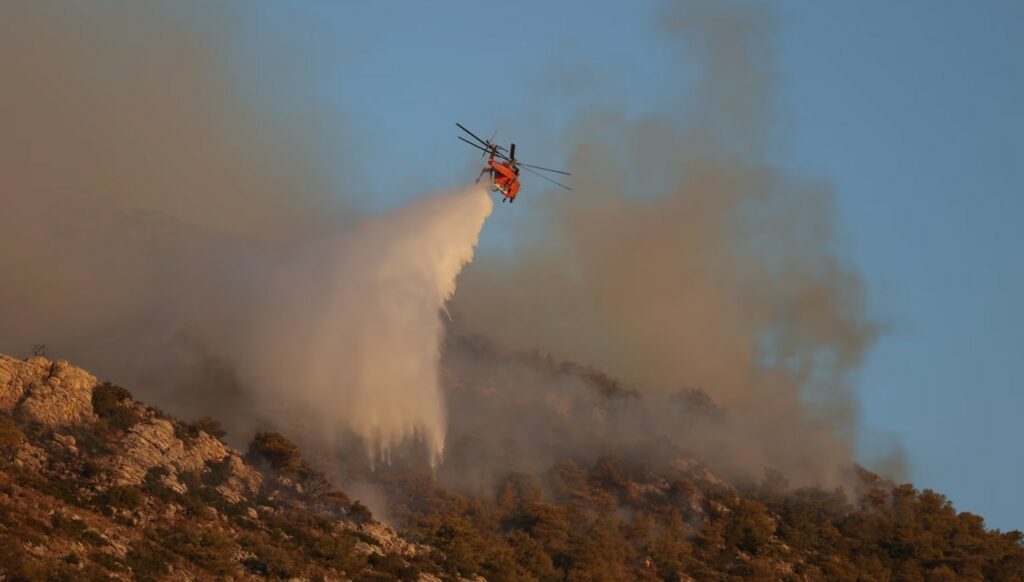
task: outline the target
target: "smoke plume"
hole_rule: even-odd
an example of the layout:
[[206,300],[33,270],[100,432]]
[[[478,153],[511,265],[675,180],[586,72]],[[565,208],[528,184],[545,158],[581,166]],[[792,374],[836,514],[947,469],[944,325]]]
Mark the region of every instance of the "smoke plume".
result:
[[359,437],[376,456],[415,434],[435,460],[444,447],[445,411],[438,383],[442,308],[454,291],[455,277],[471,255],[492,202],[479,187],[422,199],[390,214],[370,219],[347,213],[326,177],[322,138],[303,124],[282,124],[263,114],[231,79],[225,43],[209,32],[231,16],[230,7],[91,3],[87,8],[16,1],[0,5],[0,127],[0,190],[3,194],[0,215],[0,351],[24,355],[34,343],[45,343],[51,356],[70,359],[102,376],[129,385],[138,395],[186,418],[207,415],[222,419],[238,447],[258,427],[270,427],[331,443],[342,434]]
[[[272,427],[328,449],[353,440],[380,459],[410,437],[434,459],[447,450],[438,474],[453,481],[481,483],[510,468],[537,472],[564,455],[589,458],[628,442],[668,442],[730,475],[759,474],[766,466],[781,470],[798,483],[836,483],[853,457],[857,405],[850,381],[875,335],[856,270],[841,259],[829,186],[785,171],[774,163],[778,148],[770,17],[756,7],[692,2],[660,19],[679,42],[680,70],[697,72],[692,93],[673,111],[637,117],[609,108],[582,108],[562,139],[571,159],[574,192],[547,197],[540,181],[527,182],[522,202],[540,210],[514,255],[490,254],[466,268],[491,202],[474,189],[421,199],[409,207],[371,219],[353,214],[326,172],[344,152],[329,149],[317,123],[283,123],[254,104],[228,65],[231,4],[49,3],[13,1],[0,7],[0,351],[24,355],[34,343],[118,382],[176,415],[220,417],[239,446],[258,427]],[[595,396],[587,383],[528,361],[506,361],[451,342],[444,353],[441,389],[437,381],[444,306],[450,296],[452,334],[485,336],[510,353],[531,351],[603,370],[645,399]],[[703,406],[693,394],[708,394],[715,406]]]
[[[331,196],[316,138],[262,115],[231,79],[226,47],[202,26],[223,24],[230,12],[208,4],[189,17],[175,5],[151,3],[45,3],[13,1],[0,4],[0,166],[0,350],[21,355],[34,343],[45,343],[51,355],[71,359],[103,376],[135,386],[146,397],[162,397],[161,390],[192,385],[185,377],[211,370],[209,353],[237,341],[234,331],[248,303],[249,276],[260,256],[286,248],[351,218]],[[176,368],[171,350],[202,354],[195,369],[164,376]],[[202,399],[199,391],[184,394],[179,400]],[[170,396],[160,402],[184,411]]]
[[[473,422],[494,428],[498,443],[515,439],[524,446],[520,456],[546,458],[553,439],[536,440],[552,430],[574,435],[574,454],[591,458],[619,435],[668,438],[729,475],[761,475],[765,468],[779,469],[798,483],[837,484],[852,460],[857,408],[850,380],[877,332],[866,311],[859,274],[838,253],[830,187],[797,177],[770,163],[776,146],[771,20],[758,9],[698,2],[669,15],[671,30],[699,71],[697,98],[669,114],[633,119],[613,110],[590,110],[571,129],[574,194],[531,195],[532,204],[544,204],[544,220],[514,256],[490,257],[468,269],[451,311],[462,330],[496,339],[499,345],[595,366],[643,393],[661,395],[701,389],[727,412],[713,423],[619,407],[614,426],[593,415],[604,408],[586,401],[585,411],[560,417],[543,412],[567,391],[564,380],[554,383],[522,370],[514,395],[504,396],[514,408],[535,395],[522,424],[510,428],[497,421],[509,408],[497,404],[493,421],[478,418]],[[460,432],[453,416],[453,438]]]

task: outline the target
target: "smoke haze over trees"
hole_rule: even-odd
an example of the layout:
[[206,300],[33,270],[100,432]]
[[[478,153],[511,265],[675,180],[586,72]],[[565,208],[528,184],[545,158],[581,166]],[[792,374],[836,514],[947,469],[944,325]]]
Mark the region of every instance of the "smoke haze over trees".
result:
[[[572,113],[566,131],[573,193],[520,197],[535,216],[506,254],[475,248],[493,207],[479,187],[456,188],[371,215],[360,209],[358,187],[337,185],[330,167],[357,159],[357,147],[324,148],[333,120],[274,114],[246,90],[232,47],[242,3],[43,3],[18,1],[0,4],[0,353],[23,355],[34,345],[95,372],[103,382],[61,360],[0,358],[0,570],[57,578],[84,572],[184,572],[282,577],[347,572],[351,578],[484,575],[492,579],[798,579],[1019,580],[1024,573],[1022,534],[988,531],[979,516],[956,512],[944,496],[886,480],[901,477],[900,456],[877,460],[892,472],[881,477],[858,466],[859,419],[854,377],[882,327],[870,315],[860,276],[839,251],[830,186],[780,169],[772,154],[786,143],[776,121],[773,17],[759,5],[698,1],[660,13],[660,26],[698,76],[692,91],[672,109],[643,116],[595,98]],[[107,529],[132,548],[122,557],[97,534]],[[282,79],[303,77],[277,62]]]
[[[133,26],[116,26],[111,4],[80,11],[17,3],[2,8],[2,124],[9,128],[0,144],[5,209],[0,268],[7,275],[0,290],[0,349],[15,353],[38,341],[108,377],[122,378],[175,413],[222,417],[232,439],[268,425],[302,426],[280,408],[299,393],[281,380],[303,369],[310,336],[277,323],[253,327],[265,307],[266,280],[303,249],[354,231],[364,220],[347,204],[358,192],[333,192],[318,146],[323,140],[309,124],[286,124],[261,112],[233,80],[222,28],[235,6],[201,11],[144,4],[116,11]],[[782,172],[768,161],[774,144],[771,19],[760,11],[701,4],[670,14],[670,32],[701,65],[698,99],[682,106],[688,114],[635,120],[608,108],[583,109],[572,128],[575,195],[530,200],[545,209],[537,234],[515,257],[489,257],[465,271],[451,305],[452,333],[484,336],[511,350],[531,350],[605,371],[628,388],[655,399],[699,389],[726,412],[702,427],[640,416],[623,423],[693,449],[729,475],[760,475],[765,466],[782,470],[797,483],[841,483],[854,458],[857,406],[849,381],[877,331],[865,312],[859,276],[835,253],[829,188]],[[380,427],[372,414],[366,418],[343,381],[328,378],[314,408],[343,411],[304,428],[327,448],[337,445],[337,418],[357,419],[363,437]],[[558,381],[499,362],[507,377],[507,394],[516,393],[523,410],[544,410],[563,388]],[[535,422],[590,434],[585,410]],[[514,439],[523,426],[494,409],[494,416],[476,420]],[[446,360],[455,375],[470,373],[479,362],[456,350]],[[244,352],[252,343],[290,347],[279,360]],[[373,332],[339,324],[353,347]],[[288,274],[295,281],[312,281],[321,265]],[[580,438],[575,452],[601,444]],[[470,426],[451,425],[452,432],[465,434]]]

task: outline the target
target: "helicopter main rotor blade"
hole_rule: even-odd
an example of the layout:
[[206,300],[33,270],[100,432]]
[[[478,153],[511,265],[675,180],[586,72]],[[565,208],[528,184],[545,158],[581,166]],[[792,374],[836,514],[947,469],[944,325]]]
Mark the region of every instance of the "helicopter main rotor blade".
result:
[[[524,167],[524,169],[531,173],[559,186],[567,190],[572,191],[572,188],[569,187],[546,176],[535,171],[528,167]],[[523,166],[523,164],[519,164],[517,165]]]
[[473,147],[485,152],[488,152],[489,150],[471,141],[466,139],[461,136],[457,136],[457,140],[458,139]]
[[523,163],[517,161],[518,165],[523,167],[546,171],[564,175],[568,176],[572,175],[568,172],[562,171]]
[[456,126],[471,136],[483,145],[488,146],[491,144],[487,141],[482,139],[478,136],[459,123],[456,123]]
[[[471,146],[480,150],[486,153],[490,153],[490,149],[481,146],[458,135],[457,138]],[[500,152],[496,152],[495,155],[500,159],[508,161],[508,158]]]
[[495,144],[490,141],[484,140],[469,130],[464,126],[456,122],[456,126],[471,136],[475,139],[481,144],[487,147],[494,146],[500,151],[507,151],[507,149],[499,145]]

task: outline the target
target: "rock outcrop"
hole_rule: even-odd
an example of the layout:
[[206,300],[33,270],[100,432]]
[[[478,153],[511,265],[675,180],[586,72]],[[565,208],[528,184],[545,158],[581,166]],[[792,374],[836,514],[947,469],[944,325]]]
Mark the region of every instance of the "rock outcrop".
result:
[[392,527],[380,522],[370,522],[361,524],[345,523],[345,528],[355,531],[374,541],[373,545],[380,554],[396,554],[408,557],[414,556],[418,553],[427,550],[426,546],[412,544],[398,534]]
[[[19,360],[0,354],[0,410],[8,410],[13,408],[21,399],[28,387],[41,381],[45,376],[49,368],[49,362],[41,358],[34,358],[28,361]],[[46,361],[45,366],[40,360]]]
[[227,476],[224,482],[215,488],[226,500],[232,503],[239,503],[247,496],[251,496],[259,491],[263,481],[262,475],[253,468],[245,463],[238,454],[232,451],[225,461],[225,468]]
[[172,475],[185,471],[196,471],[204,469],[208,463],[222,461],[229,453],[227,447],[220,441],[202,432],[187,444],[176,436],[174,425],[169,420],[156,418],[139,423],[130,429],[123,443],[121,454],[117,456],[114,467],[115,483],[123,485],[138,485],[142,483],[150,469],[156,467],[165,467]]
[[89,420],[92,416],[92,392],[97,383],[93,375],[62,360],[52,361],[42,357],[35,357],[25,361],[20,361],[5,355],[0,355],[0,410],[16,408],[18,413],[26,419],[51,427],[78,423]]
[[66,362],[37,357],[22,361],[0,354],[0,434],[0,509],[0,579],[266,579],[362,579],[361,572],[374,579],[394,579],[397,571],[414,572],[413,560],[439,572],[427,547],[411,544],[389,527],[362,516],[354,523],[347,496],[335,490],[312,465],[297,455],[296,470],[286,475],[264,463],[262,472],[208,431],[210,424],[181,422],[134,399],[126,389],[106,383],[98,386],[95,376]]

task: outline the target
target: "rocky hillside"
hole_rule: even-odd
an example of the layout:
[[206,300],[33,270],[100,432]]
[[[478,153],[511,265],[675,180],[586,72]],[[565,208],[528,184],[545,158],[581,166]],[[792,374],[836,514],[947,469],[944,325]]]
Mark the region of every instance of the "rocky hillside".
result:
[[[401,533],[373,519],[368,508],[337,490],[282,434],[258,432],[244,454],[225,446],[218,422],[206,418],[186,424],[135,400],[126,389],[103,382],[66,362],[37,357],[23,361],[0,355],[0,581],[85,579],[192,580],[237,579],[366,580],[689,581],[719,580],[1024,581],[1022,533],[989,531],[979,516],[957,512],[942,495],[884,481],[867,471],[858,470],[856,491],[792,488],[777,472],[751,483],[726,483],[699,461],[661,443],[658,455],[632,448],[583,457],[559,451],[514,471],[504,461],[488,468],[480,487],[443,487],[444,476],[397,463],[371,472],[353,466],[348,470],[386,495],[389,520]],[[602,403],[643,398],[596,371],[523,355],[516,365],[558,378],[565,389],[551,403],[552,422]],[[496,365],[485,364],[447,380],[460,385],[469,407],[479,413],[504,387]],[[467,467],[482,459],[471,432],[458,436],[450,454]],[[717,409],[699,393],[690,393],[680,410],[715,415]],[[565,432],[536,435],[532,446],[544,448],[579,437]],[[541,377],[517,372],[510,388]]]
[[260,433],[245,456],[223,444],[217,423],[207,419],[187,425],[133,399],[127,390],[105,383],[66,362],[37,357],[22,361],[0,354],[0,580],[137,579],[293,578],[339,580],[435,579],[430,572],[440,573],[432,549],[407,542],[387,526],[373,520],[367,508],[332,489],[321,473],[305,462],[294,445],[275,433]]

